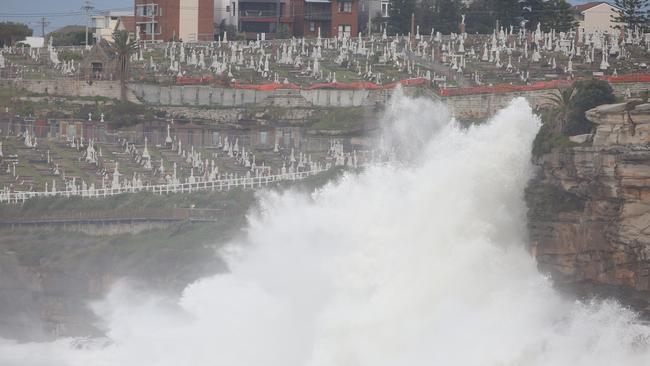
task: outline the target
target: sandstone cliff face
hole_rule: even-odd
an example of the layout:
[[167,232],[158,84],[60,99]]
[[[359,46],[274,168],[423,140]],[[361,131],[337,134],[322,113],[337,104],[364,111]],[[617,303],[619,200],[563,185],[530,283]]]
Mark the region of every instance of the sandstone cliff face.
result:
[[595,133],[583,144],[567,149],[557,150],[536,159],[540,168],[539,175],[529,186],[526,195],[529,207],[529,227],[531,238],[531,252],[535,255],[542,270],[548,272],[559,285],[568,285],[582,293],[592,295],[605,293],[618,296],[621,300],[650,316],[650,104],[642,104],[627,113],[625,103],[601,106],[587,112],[587,117],[597,125]]

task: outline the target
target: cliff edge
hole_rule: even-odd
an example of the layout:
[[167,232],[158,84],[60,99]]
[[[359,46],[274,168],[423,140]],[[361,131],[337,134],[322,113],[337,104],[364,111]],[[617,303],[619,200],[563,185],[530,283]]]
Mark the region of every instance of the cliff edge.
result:
[[540,168],[537,177],[530,183],[526,193],[528,212],[531,252],[536,257],[541,271],[550,274],[558,286],[570,288],[585,296],[613,296],[650,317],[650,104],[629,102],[599,106],[586,113],[587,118],[597,125],[594,134],[571,137],[573,146],[554,149],[550,152],[535,158],[535,162]]

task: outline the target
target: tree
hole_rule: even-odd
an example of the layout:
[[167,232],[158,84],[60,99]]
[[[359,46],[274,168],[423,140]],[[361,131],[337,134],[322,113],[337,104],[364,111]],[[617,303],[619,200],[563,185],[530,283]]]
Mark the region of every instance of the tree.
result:
[[[53,37],[53,46],[57,47],[64,46],[76,46],[85,45],[85,30],[73,30],[66,32],[54,32],[49,34],[48,37]],[[89,39],[89,44],[92,44],[93,39]]]
[[32,30],[26,25],[21,23],[9,22],[0,22],[0,47],[12,46],[18,41],[22,41],[28,36],[32,36]]
[[[224,34],[227,34],[227,38],[231,40],[233,40],[237,38],[238,33],[237,29],[234,25],[228,24],[227,25],[225,19],[223,19],[220,23],[218,29],[219,33],[218,36],[222,39],[224,38]],[[214,38],[217,39],[217,37]]]
[[593,127],[593,123],[588,120],[585,115],[586,111],[602,104],[607,104],[614,103],[616,99],[612,89],[608,82],[601,80],[593,79],[581,81],[575,83],[575,94],[572,99],[571,106],[568,116],[567,123],[564,129],[564,133],[571,135],[589,133]]
[[467,32],[472,33],[476,32],[481,33],[492,33],[498,21],[500,27],[506,29],[511,26],[518,27],[523,19],[522,16],[523,13],[521,3],[517,0],[475,0],[469,6],[467,10]]
[[559,134],[563,132],[568,119],[568,117],[572,104],[573,98],[575,94],[575,87],[571,87],[566,89],[558,89],[555,93],[545,97],[548,101],[552,103],[556,111],[555,125],[553,126],[554,131]]
[[634,29],[637,27],[644,28],[648,21],[647,8],[649,4],[649,0],[614,0],[614,4],[618,9],[616,16],[612,16],[612,20],[618,23],[622,23],[630,29]]
[[280,24],[276,34],[276,38],[279,39],[286,39],[291,38],[291,33],[287,24]]
[[524,19],[528,21],[527,29],[536,29],[539,23],[543,31],[549,32],[552,29],[562,32],[566,32],[576,27],[577,23],[572,13],[571,5],[564,0],[526,0],[522,2],[522,15]]
[[389,11],[389,18],[387,28],[388,33],[393,34],[408,34],[411,30],[411,17],[415,12],[415,0],[390,0]]
[[422,0],[418,5],[416,15],[418,25],[420,25],[420,34],[430,34],[432,29],[447,34],[452,32],[459,33],[459,27],[464,8],[463,3],[459,0]]
[[118,58],[118,73],[120,81],[120,97],[122,101],[126,101],[126,82],[128,75],[130,57],[138,48],[138,42],[134,39],[130,39],[128,31],[122,30],[124,31],[116,31],[113,35],[115,48]]
[[538,24],[540,24],[543,26],[547,19],[547,15],[548,9],[544,0],[524,0],[522,3],[522,16],[527,22],[527,28],[532,30],[536,29]]
[[562,32],[567,32],[576,28],[578,24],[572,13],[571,6],[569,3],[564,0],[551,0],[544,2],[544,16],[542,24],[543,31],[549,31],[552,29]]

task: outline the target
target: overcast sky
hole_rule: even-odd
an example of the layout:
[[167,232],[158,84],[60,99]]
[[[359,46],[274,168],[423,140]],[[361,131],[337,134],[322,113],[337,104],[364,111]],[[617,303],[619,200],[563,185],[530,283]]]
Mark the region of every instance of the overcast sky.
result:
[[[42,16],[46,17],[50,25],[46,27],[46,33],[66,25],[75,24],[85,24],[85,18],[82,14],[81,8],[84,4],[84,0],[0,0],[0,21],[11,21],[20,22],[28,24],[30,28],[34,29],[34,34],[40,37],[41,33],[40,21]],[[134,8],[134,0],[91,0],[91,5],[95,7],[95,11],[108,9],[129,10]]]
[[[85,17],[82,15],[81,8],[84,2],[83,0],[0,0],[0,21],[14,21],[28,24],[34,30],[34,34],[40,36],[41,32],[40,21],[42,16],[46,17],[50,25],[46,27],[46,33],[66,25],[75,24],[85,24]],[[134,6],[134,0],[91,0],[91,5],[95,7],[95,11],[111,9],[119,10],[132,9]],[[571,3],[576,4],[590,2],[587,0],[570,0]]]

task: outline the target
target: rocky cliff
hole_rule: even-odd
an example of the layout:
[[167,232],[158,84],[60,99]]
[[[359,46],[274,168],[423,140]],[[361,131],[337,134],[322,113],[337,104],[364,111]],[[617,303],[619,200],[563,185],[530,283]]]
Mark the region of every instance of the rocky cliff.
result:
[[587,117],[598,126],[593,134],[574,138],[575,146],[556,149],[535,159],[540,168],[538,176],[528,187],[526,196],[529,207],[529,227],[531,238],[531,252],[536,256],[541,270],[550,273],[560,287],[567,286],[587,296],[599,295],[615,296],[650,317],[650,104],[640,104],[635,107],[623,103],[598,107],[587,112]]

